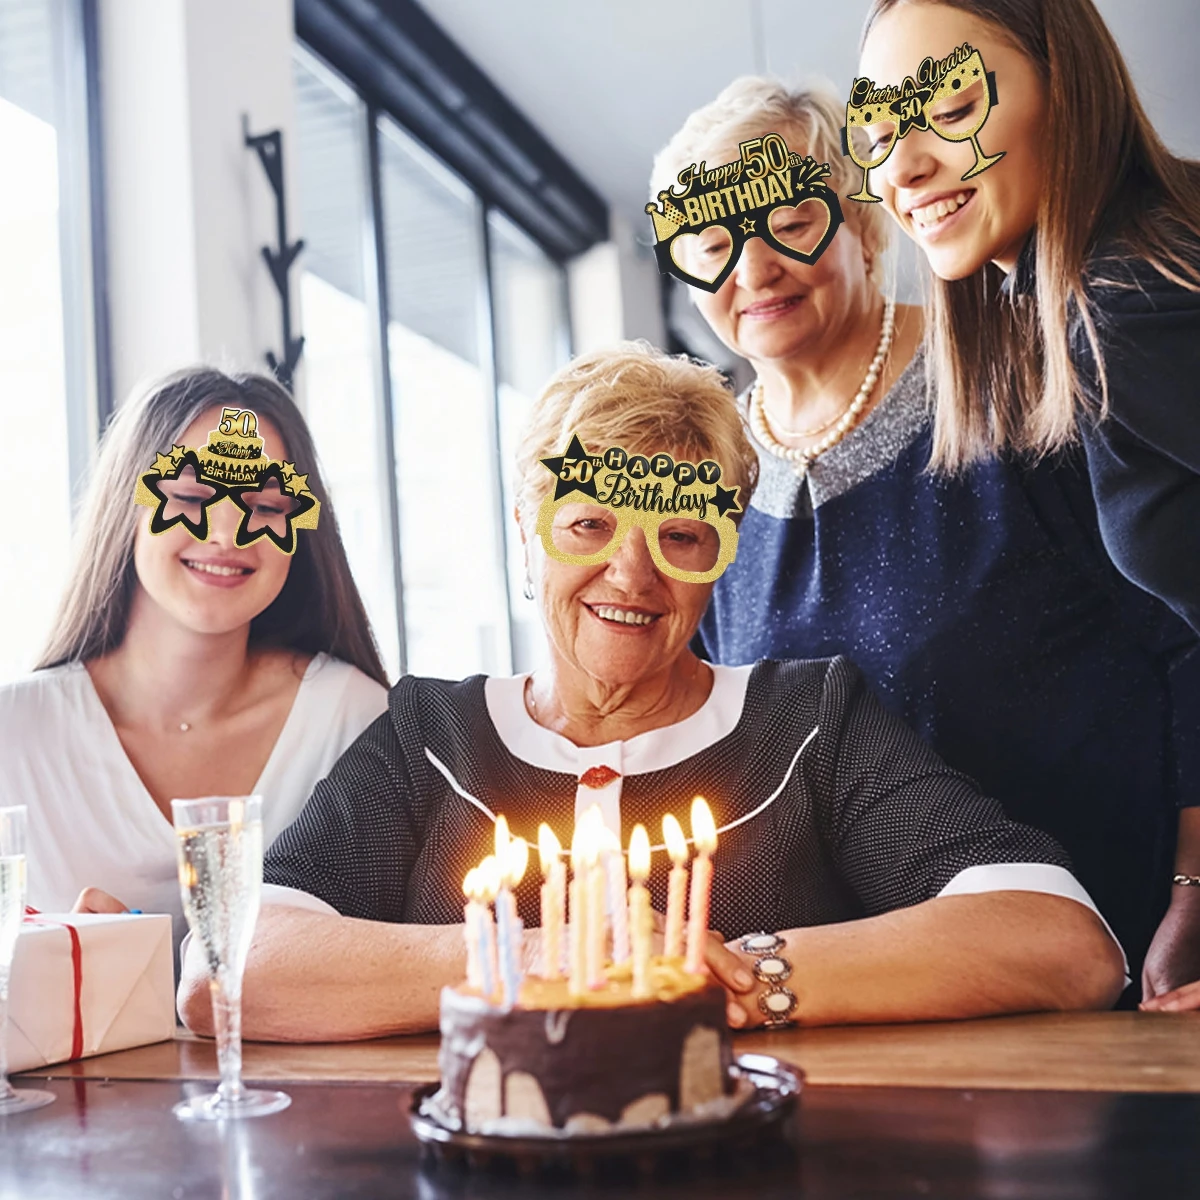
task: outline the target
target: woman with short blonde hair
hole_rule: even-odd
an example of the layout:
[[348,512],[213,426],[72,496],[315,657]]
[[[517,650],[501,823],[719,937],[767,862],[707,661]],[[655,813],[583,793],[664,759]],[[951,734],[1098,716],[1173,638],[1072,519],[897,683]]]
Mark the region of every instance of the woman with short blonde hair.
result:
[[[839,145],[845,105],[817,88],[791,90],[775,80],[738,79],[686,121],[654,162],[652,195],[695,161],[713,166],[739,158],[739,141],[779,132],[792,152],[827,161],[846,221],[815,265],[803,265],[750,236],[735,268],[715,294],[695,290],[695,305],[727,347],[750,361],[757,380],[741,401],[760,462],[759,483],[741,525],[739,558],[717,583],[699,635],[708,657],[728,664],[844,653],[856,662],[890,708],[916,728],[951,765],[971,776],[1015,818],[1051,832],[1064,846],[1139,969],[1166,909],[1176,799],[1200,793],[1200,681],[1189,680],[1186,653],[1197,640],[1175,617],[1122,579],[1098,550],[1095,506],[1081,465],[1069,457],[1028,464],[1009,456],[974,464],[953,479],[930,474],[932,431],[919,309],[898,305],[894,335],[882,338],[884,205],[852,202],[862,177]],[[1005,170],[1003,161],[977,180]]]
[[645,341],[623,343],[577,357],[547,384],[519,446],[516,461],[518,507],[523,526],[531,528],[535,512],[554,482],[539,461],[560,449],[574,432],[588,445],[621,445],[633,450],[670,443],[700,458],[710,456],[725,465],[726,486],[737,485],[747,497],[757,482],[758,461],[747,439],[744,420],[733,402],[723,376],[715,367],[658,353]]
[[[522,537],[550,651],[548,662],[528,675],[447,681],[405,676],[392,691],[388,714],[350,748],[265,858],[263,903],[244,984],[243,1028],[249,1038],[340,1041],[437,1027],[439,990],[464,978],[463,877],[495,844],[494,821],[503,813],[513,834],[535,843],[542,821],[568,846],[576,820],[594,804],[622,847],[636,823],[657,831],[666,813],[684,817],[698,791],[708,796],[721,836],[706,963],[727,991],[729,1020],[736,1028],[798,1019],[806,1023],[913,1020],[1048,1008],[1104,1008],[1120,989],[1120,951],[1051,837],[1013,822],[878,705],[849,661],[765,662],[744,668],[709,666],[690,647],[717,574],[739,551],[735,516],[756,469],[738,411],[713,369],[632,343],[577,358],[550,381],[535,406],[519,455]],[[762,929],[777,930],[794,967],[787,1004],[770,1008],[744,937]],[[194,944],[185,967],[179,1009],[191,1029],[212,1029],[211,997],[202,952]],[[539,880],[529,871],[512,891],[526,929],[539,923]],[[661,847],[652,859],[647,885],[658,911],[665,911],[670,863]],[[683,960],[664,959],[667,979]]]

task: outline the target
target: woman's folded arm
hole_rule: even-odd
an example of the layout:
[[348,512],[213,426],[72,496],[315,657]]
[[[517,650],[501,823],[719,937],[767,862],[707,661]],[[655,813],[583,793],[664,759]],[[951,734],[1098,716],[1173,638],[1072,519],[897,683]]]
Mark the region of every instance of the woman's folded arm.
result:
[[[1106,1009],[1114,1003],[1124,987],[1124,963],[1120,947],[1091,908],[1064,896],[1025,891],[993,891],[974,894],[941,896],[912,906],[851,922],[783,931],[788,946],[782,952],[795,968],[788,984],[799,1000],[795,1020],[811,1025],[959,1019],[1019,1012]],[[734,954],[715,959],[721,977],[754,961],[739,951],[737,941],[728,944]],[[755,992],[741,1000],[749,1024],[761,1023]]]

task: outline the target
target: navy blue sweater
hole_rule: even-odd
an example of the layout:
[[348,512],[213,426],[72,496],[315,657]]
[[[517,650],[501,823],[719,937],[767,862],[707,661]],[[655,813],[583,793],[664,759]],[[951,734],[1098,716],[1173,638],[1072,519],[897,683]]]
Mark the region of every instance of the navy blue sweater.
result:
[[697,640],[713,661],[736,665],[764,658],[815,658],[843,653],[857,663],[884,703],[919,732],[949,764],[969,774],[1015,818],[1049,832],[1069,851],[1077,873],[1126,947],[1134,977],[1168,901],[1178,804],[1200,804],[1200,652],[1196,635],[1164,606],[1119,576],[1103,549],[1088,478],[1079,461],[1046,462],[1028,469],[997,459],[953,480],[928,474],[930,435],[919,355],[878,407],[800,483],[790,467],[760,450],[761,480],[743,521],[737,560],[718,581]]

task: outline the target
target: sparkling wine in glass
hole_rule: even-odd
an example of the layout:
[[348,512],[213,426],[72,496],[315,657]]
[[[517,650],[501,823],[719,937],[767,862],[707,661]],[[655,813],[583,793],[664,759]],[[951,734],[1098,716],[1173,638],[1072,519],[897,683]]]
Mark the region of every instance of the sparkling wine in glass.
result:
[[175,1106],[176,1115],[185,1120],[215,1120],[267,1115],[284,1109],[292,1102],[286,1093],[245,1089],[241,1077],[241,1006],[243,974],[260,905],[263,848],[260,796],[220,797],[172,801],[182,902],[191,931],[206,956],[215,1027],[220,1082],[216,1092],[189,1098]]
[[0,807],[0,1117],[40,1108],[55,1100],[54,1094],[46,1091],[12,1089],[7,1077],[7,1027],[9,982],[17,938],[24,914],[26,883],[26,807]]

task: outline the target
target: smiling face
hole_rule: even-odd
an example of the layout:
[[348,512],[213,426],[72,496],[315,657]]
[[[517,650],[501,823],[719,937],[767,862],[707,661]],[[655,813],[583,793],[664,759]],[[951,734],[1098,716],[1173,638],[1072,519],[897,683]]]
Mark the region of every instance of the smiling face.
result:
[[[863,244],[851,220],[845,221],[815,264],[805,265],[774,250],[761,237],[747,237],[736,267],[715,294],[693,289],[693,298],[702,316],[725,345],[753,363],[790,358],[832,343],[870,307],[874,287],[868,279]],[[778,209],[772,214],[771,229],[780,240],[803,249],[819,238],[827,221],[824,210],[811,203],[796,209]],[[738,157],[737,145],[708,147],[700,156],[711,162],[725,162]],[[806,150],[799,131],[779,128],[789,147],[802,155]]]
[[[135,536],[134,563],[141,591],[150,602],[180,626],[197,633],[214,634],[230,632],[248,624],[274,601],[285,584],[292,560],[263,538],[244,550],[234,546],[234,536],[243,513],[227,498],[207,509],[209,535],[206,541],[196,541],[181,523],[158,535],[150,533],[149,520],[140,518]],[[181,512],[192,524],[200,519],[200,502],[212,496],[213,488],[194,481],[186,471],[177,482],[170,483],[169,515]],[[220,407],[207,410],[176,439],[178,445],[202,447],[221,418]],[[276,427],[269,420],[261,419],[257,431],[264,441],[264,454],[275,459],[286,458],[286,448]],[[265,523],[280,520],[266,492],[255,506],[258,522]]]
[[871,172],[871,185],[898,226],[924,251],[932,271],[942,279],[953,280],[973,274],[990,260],[1010,271],[1036,222],[1043,177],[1040,136],[1046,120],[1046,88],[1033,62],[986,20],[944,4],[900,3],[875,21],[864,45],[858,73],[882,85],[903,83],[925,57],[944,58],[965,42],[975,48],[996,78],[997,98],[977,136],[988,156],[1004,153],[994,165],[966,180],[961,179],[977,161],[971,140],[961,140],[980,120],[987,97],[985,80],[968,87],[962,95],[945,95],[931,104],[927,118],[945,134],[914,128],[896,143],[885,163]]
[[[712,585],[683,582],[658,571],[641,527],[634,525],[608,561],[588,566],[569,565],[546,555],[538,537],[525,535],[548,638],[555,658],[609,687],[629,686],[669,668],[687,648],[708,603]],[[609,543],[616,521],[612,510],[582,503],[562,505],[555,513],[553,534],[555,545],[566,553],[589,554]],[[717,531],[701,522],[677,520],[662,523],[658,535],[664,558],[685,570],[703,570],[716,559]]]

